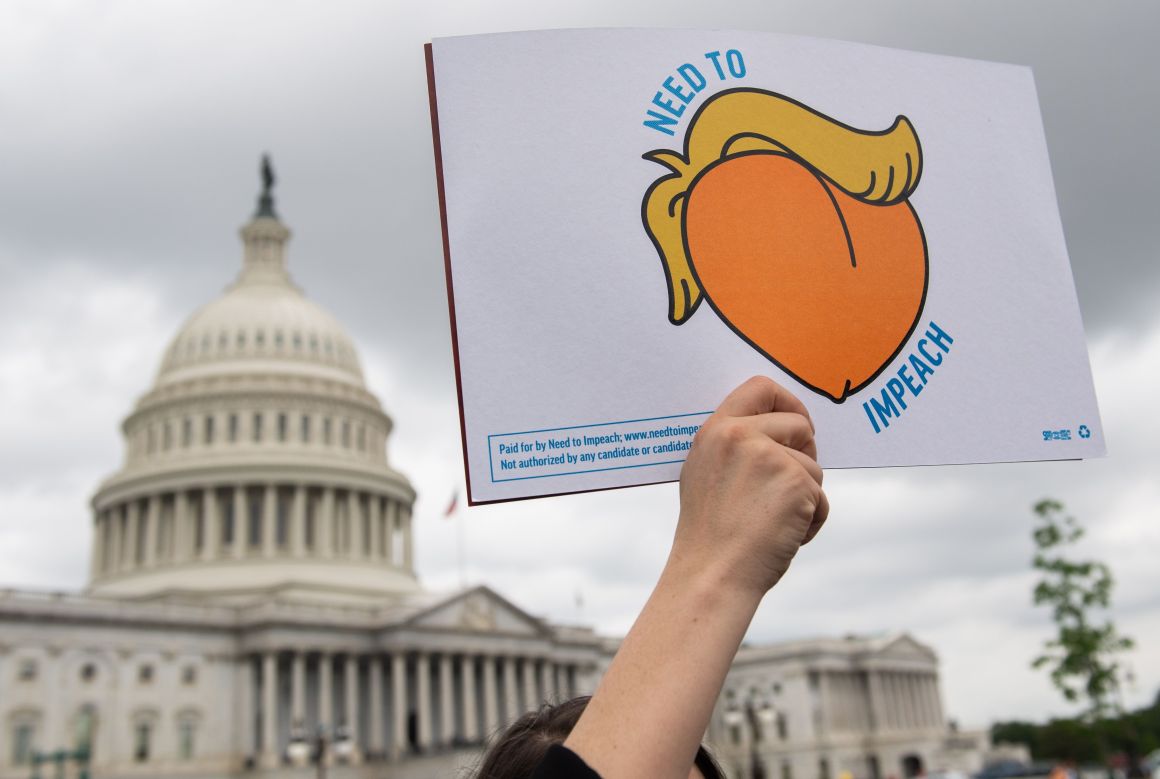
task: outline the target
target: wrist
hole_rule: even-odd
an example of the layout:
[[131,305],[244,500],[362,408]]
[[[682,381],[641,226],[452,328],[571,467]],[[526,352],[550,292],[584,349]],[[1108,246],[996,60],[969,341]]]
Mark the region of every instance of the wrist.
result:
[[719,563],[707,562],[699,556],[694,557],[682,555],[674,546],[663,569],[656,588],[656,594],[664,594],[684,601],[694,613],[702,613],[716,617],[733,617],[747,628],[764,595],[765,590],[742,581],[730,567]]

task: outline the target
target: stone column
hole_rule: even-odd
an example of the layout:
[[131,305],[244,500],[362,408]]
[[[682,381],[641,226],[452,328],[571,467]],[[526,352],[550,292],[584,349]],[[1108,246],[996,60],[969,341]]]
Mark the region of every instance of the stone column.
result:
[[561,700],[568,700],[574,697],[573,693],[569,690],[566,666],[562,664],[555,664],[554,673],[554,686],[557,693]]
[[393,566],[395,563],[395,534],[394,530],[397,516],[398,501],[388,498],[386,500],[384,514],[384,541],[385,551],[384,556],[387,563]]
[[418,742],[420,750],[425,751],[430,748],[432,732],[430,674],[430,656],[425,652],[420,652],[416,659],[418,725]]
[[479,730],[477,714],[474,656],[466,655],[460,658],[460,673],[462,689],[463,723],[463,739],[468,743],[475,743],[479,738]]
[[874,670],[867,671],[868,691],[871,719],[871,732],[880,732],[886,729],[883,706],[883,692],[879,673]]
[[335,507],[335,491],[333,486],[327,486],[323,489],[316,517],[316,543],[319,556],[325,558],[333,557],[334,553],[333,546],[333,534]]
[[347,654],[345,665],[345,722],[354,748],[352,754],[352,762],[359,763],[361,759],[360,738],[358,732],[358,689],[358,669],[357,658],[352,654]]
[[352,558],[362,558],[366,552],[363,534],[364,522],[361,493],[351,489],[347,494],[347,525],[348,529],[347,546],[348,556]]
[[122,570],[133,570],[137,564],[137,549],[139,536],[138,525],[141,519],[140,502],[136,498],[127,504],[123,538]]
[[262,751],[260,761],[264,767],[275,767],[280,763],[277,739],[277,653],[268,650],[262,657]]
[[497,659],[493,656],[484,656],[482,668],[483,678],[484,712],[484,738],[490,740],[497,730],[499,725],[498,699],[497,692]]
[[160,495],[154,493],[148,499],[145,523],[143,566],[150,567],[156,564],[160,519]]
[[247,490],[244,484],[236,484],[233,489],[233,535],[232,552],[234,557],[239,558],[245,556],[248,540],[249,524]]
[[90,565],[90,579],[95,581],[104,571],[104,551],[106,547],[106,535],[108,524],[108,513],[103,511],[95,511],[93,524]]
[[381,507],[381,498],[375,494],[371,493],[367,495],[370,527],[370,540],[369,547],[366,551],[368,559],[378,562],[381,543],[381,520],[382,516]]
[[305,702],[305,654],[301,651],[295,651],[292,655],[291,678],[291,726],[300,725],[304,726],[306,721]]
[[919,697],[918,678],[913,674],[908,674],[901,679],[906,683],[905,685],[907,710],[911,716],[911,728],[922,728],[922,701]]
[[217,491],[211,487],[201,489],[201,496],[203,523],[203,543],[199,558],[203,561],[210,561],[217,557],[220,541],[221,532],[218,508]]
[[114,574],[118,572],[122,563],[122,553],[121,522],[124,510],[123,506],[118,506],[109,510],[107,516],[109,527],[106,574]]
[[832,731],[832,702],[830,692],[830,681],[828,672],[823,670],[818,672],[820,707],[821,718],[820,727],[821,733],[818,735],[829,735]]
[[392,707],[392,731],[391,758],[397,761],[406,753],[407,727],[407,693],[406,660],[405,654],[397,650],[391,657]]
[[400,503],[399,514],[403,530],[402,536],[403,554],[403,568],[409,572],[413,572],[413,553],[411,519],[411,508]]
[[262,519],[263,523],[262,538],[262,554],[266,557],[273,557],[277,552],[277,534],[276,530],[278,509],[278,491],[276,486],[268,483],[263,490],[263,508]]
[[557,694],[554,688],[554,679],[553,664],[550,658],[545,658],[542,662],[540,669],[540,678],[541,692],[544,702],[553,703],[557,698]]
[[320,654],[318,666],[319,682],[319,701],[318,718],[319,724],[328,729],[332,736],[334,727],[333,706],[333,658],[328,652],[324,651]]
[[184,563],[193,557],[193,528],[189,510],[188,493],[184,490],[180,490],[175,493],[174,504],[173,526],[174,538],[174,558],[176,562]]
[[516,674],[517,674],[516,658],[510,655],[504,658],[504,683],[505,727],[521,715],[518,694]]
[[932,689],[931,693],[933,704],[935,708],[936,718],[936,723],[939,728],[943,727],[945,722],[944,717],[943,706],[937,674],[932,675],[931,684]]
[[236,751],[244,759],[254,755],[256,746],[254,729],[255,719],[255,704],[257,696],[256,681],[252,657],[248,655],[242,655],[237,671],[237,681],[239,694],[238,711],[238,721],[236,725],[237,738]]
[[370,683],[370,707],[368,743],[368,754],[378,758],[384,754],[383,738],[385,729],[383,720],[384,708],[384,688],[383,665],[382,657],[376,654],[372,654],[369,659]]
[[305,553],[306,493],[305,485],[299,484],[294,487],[290,523],[290,551],[293,557],[303,557]]
[[523,659],[523,707],[524,711],[531,711],[537,709],[539,705],[539,698],[536,686],[537,682],[535,668],[535,662],[531,657]]
[[452,659],[449,654],[443,653],[440,658],[439,667],[440,709],[440,746],[450,746],[454,740],[455,721],[454,700],[452,685]]

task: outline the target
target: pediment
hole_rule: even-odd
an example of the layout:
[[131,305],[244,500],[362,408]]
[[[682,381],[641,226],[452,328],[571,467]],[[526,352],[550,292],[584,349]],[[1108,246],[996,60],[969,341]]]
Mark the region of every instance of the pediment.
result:
[[440,602],[413,616],[407,623],[410,627],[534,637],[542,637],[549,631],[542,621],[528,614],[486,587],[477,587]]
[[876,653],[877,657],[902,660],[912,660],[937,661],[937,656],[933,650],[906,634],[902,634],[885,643]]

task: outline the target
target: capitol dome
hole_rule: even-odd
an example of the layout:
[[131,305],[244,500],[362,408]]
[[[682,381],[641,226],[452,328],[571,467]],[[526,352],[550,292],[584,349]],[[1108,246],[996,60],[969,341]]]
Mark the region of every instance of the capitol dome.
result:
[[338,321],[295,286],[285,264],[285,247],[291,233],[276,215],[271,190],[273,175],[265,165],[265,185],[255,216],[240,230],[244,248],[241,272],[220,297],[193,313],[167,347],[155,381],[122,424],[127,453],[123,467],[101,485],[93,499],[95,535],[90,592],[101,595],[136,598],[179,597],[245,602],[256,597],[319,601],[372,599],[417,592],[411,549],[411,511],[415,495],[407,479],[389,465],[386,446],[393,423],[366,386],[355,346]]

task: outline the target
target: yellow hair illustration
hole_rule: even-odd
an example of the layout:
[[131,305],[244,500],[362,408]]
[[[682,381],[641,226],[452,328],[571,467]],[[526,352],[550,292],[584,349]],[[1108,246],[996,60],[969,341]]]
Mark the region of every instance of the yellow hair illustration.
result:
[[694,275],[683,232],[686,197],[702,171],[715,162],[738,154],[765,151],[783,154],[806,166],[856,200],[873,205],[892,205],[907,199],[917,186],[922,170],[921,147],[909,119],[899,115],[888,129],[876,132],[854,129],[783,95],[759,89],[741,88],[718,93],[703,104],[692,118],[686,133],[683,153],[658,148],[643,156],[672,170],[649,186],[642,205],[643,223],[662,260],[669,284],[670,322],[681,325],[699,306],[703,293]]

